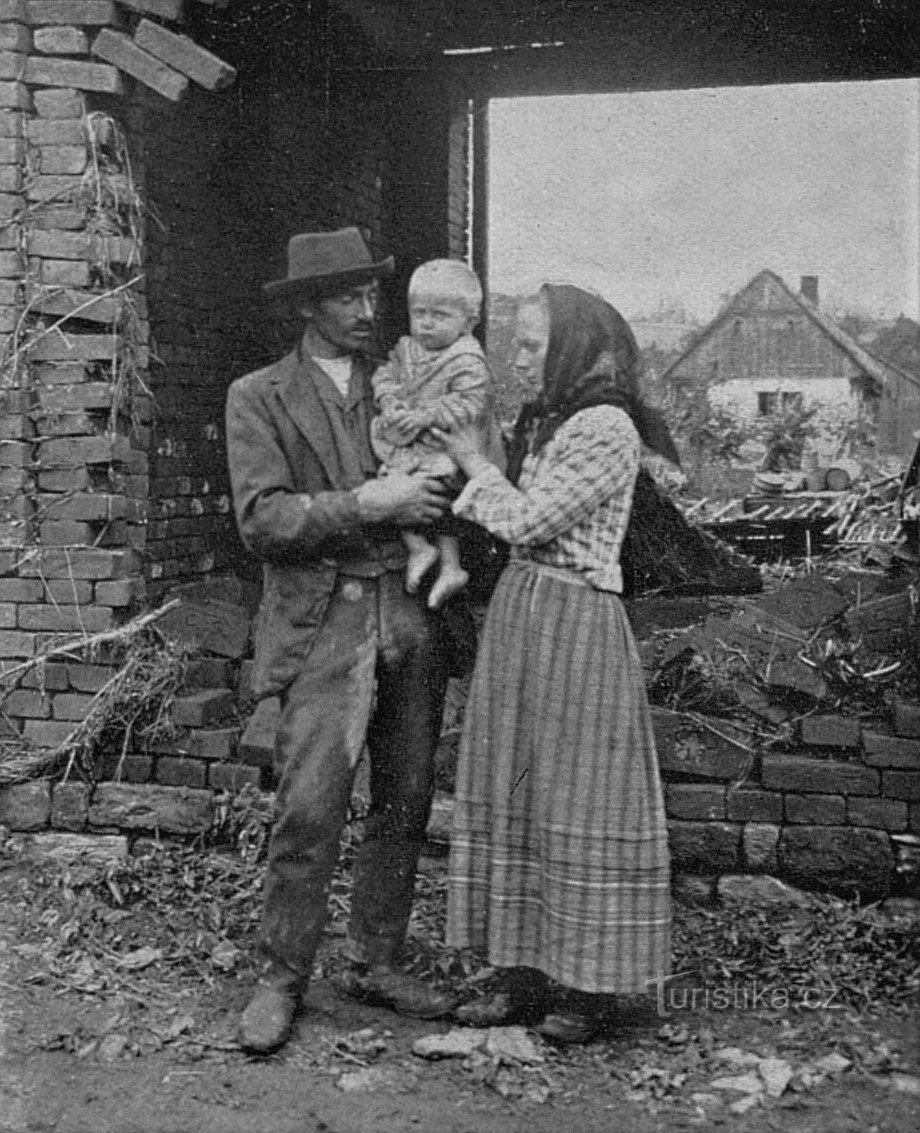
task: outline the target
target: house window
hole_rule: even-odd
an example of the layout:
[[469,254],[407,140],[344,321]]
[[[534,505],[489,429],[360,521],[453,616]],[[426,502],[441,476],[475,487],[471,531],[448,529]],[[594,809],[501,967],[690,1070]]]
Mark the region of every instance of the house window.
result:
[[776,415],[779,411],[800,413],[803,408],[803,394],[798,391],[759,391],[757,395],[758,415],[762,417]]
[[779,402],[779,394],[776,392],[767,392],[761,391],[757,393],[758,405],[758,415],[763,417],[767,416],[771,416],[776,413]]
[[793,412],[798,413],[802,411],[803,407],[803,394],[800,392],[783,392],[781,395],[781,405],[784,412]]

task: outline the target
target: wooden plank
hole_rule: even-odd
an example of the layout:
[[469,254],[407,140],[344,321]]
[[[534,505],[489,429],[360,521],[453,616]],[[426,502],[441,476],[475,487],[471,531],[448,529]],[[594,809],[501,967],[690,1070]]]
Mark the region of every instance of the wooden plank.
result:
[[188,78],[174,70],[139,47],[126,34],[103,28],[92,45],[92,53],[105,59],[170,100],[178,102],[182,97],[188,85]]
[[28,0],[26,7],[28,24],[37,25],[73,25],[107,26],[117,21],[116,4],[110,0]]
[[185,17],[184,8],[184,0],[118,0],[121,6],[143,14],[147,14],[173,22],[183,22]]
[[120,95],[125,93],[121,78],[115,68],[104,64],[65,59],[30,57],[27,61],[24,73],[25,82],[37,85],[88,90]]
[[236,80],[236,70],[213,54],[200,47],[189,38],[175,33],[144,18],[134,33],[137,45],[165,63],[186,75],[206,89],[214,91],[224,89]]

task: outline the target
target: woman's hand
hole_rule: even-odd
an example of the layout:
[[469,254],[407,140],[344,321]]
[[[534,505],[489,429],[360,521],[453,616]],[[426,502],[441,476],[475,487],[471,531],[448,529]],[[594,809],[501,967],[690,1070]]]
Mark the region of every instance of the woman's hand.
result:
[[455,422],[448,430],[432,426],[429,432],[438,442],[442,448],[455,462],[468,477],[472,477],[485,466],[490,464],[487,455],[485,430],[479,425],[474,423],[463,423]]

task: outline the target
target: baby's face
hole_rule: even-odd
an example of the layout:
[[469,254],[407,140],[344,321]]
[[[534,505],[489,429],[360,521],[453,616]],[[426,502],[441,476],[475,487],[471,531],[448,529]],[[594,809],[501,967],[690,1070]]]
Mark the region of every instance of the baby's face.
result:
[[475,323],[459,300],[448,297],[415,292],[409,300],[410,329],[412,337],[428,350],[445,349],[471,330]]

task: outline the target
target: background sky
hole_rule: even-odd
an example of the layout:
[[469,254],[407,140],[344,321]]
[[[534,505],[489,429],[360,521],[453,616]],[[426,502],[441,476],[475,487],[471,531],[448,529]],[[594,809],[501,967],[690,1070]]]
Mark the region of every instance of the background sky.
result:
[[736,291],[764,267],[774,270],[796,289],[802,274],[818,275],[822,308],[918,318],[920,279],[920,80],[885,81],[497,100],[490,107],[489,285],[494,290],[520,295],[544,281],[579,283],[600,292],[630,317],[655,311],[660,301],[680,301],[691,315],[706,321],[716,313],[722,294]]

